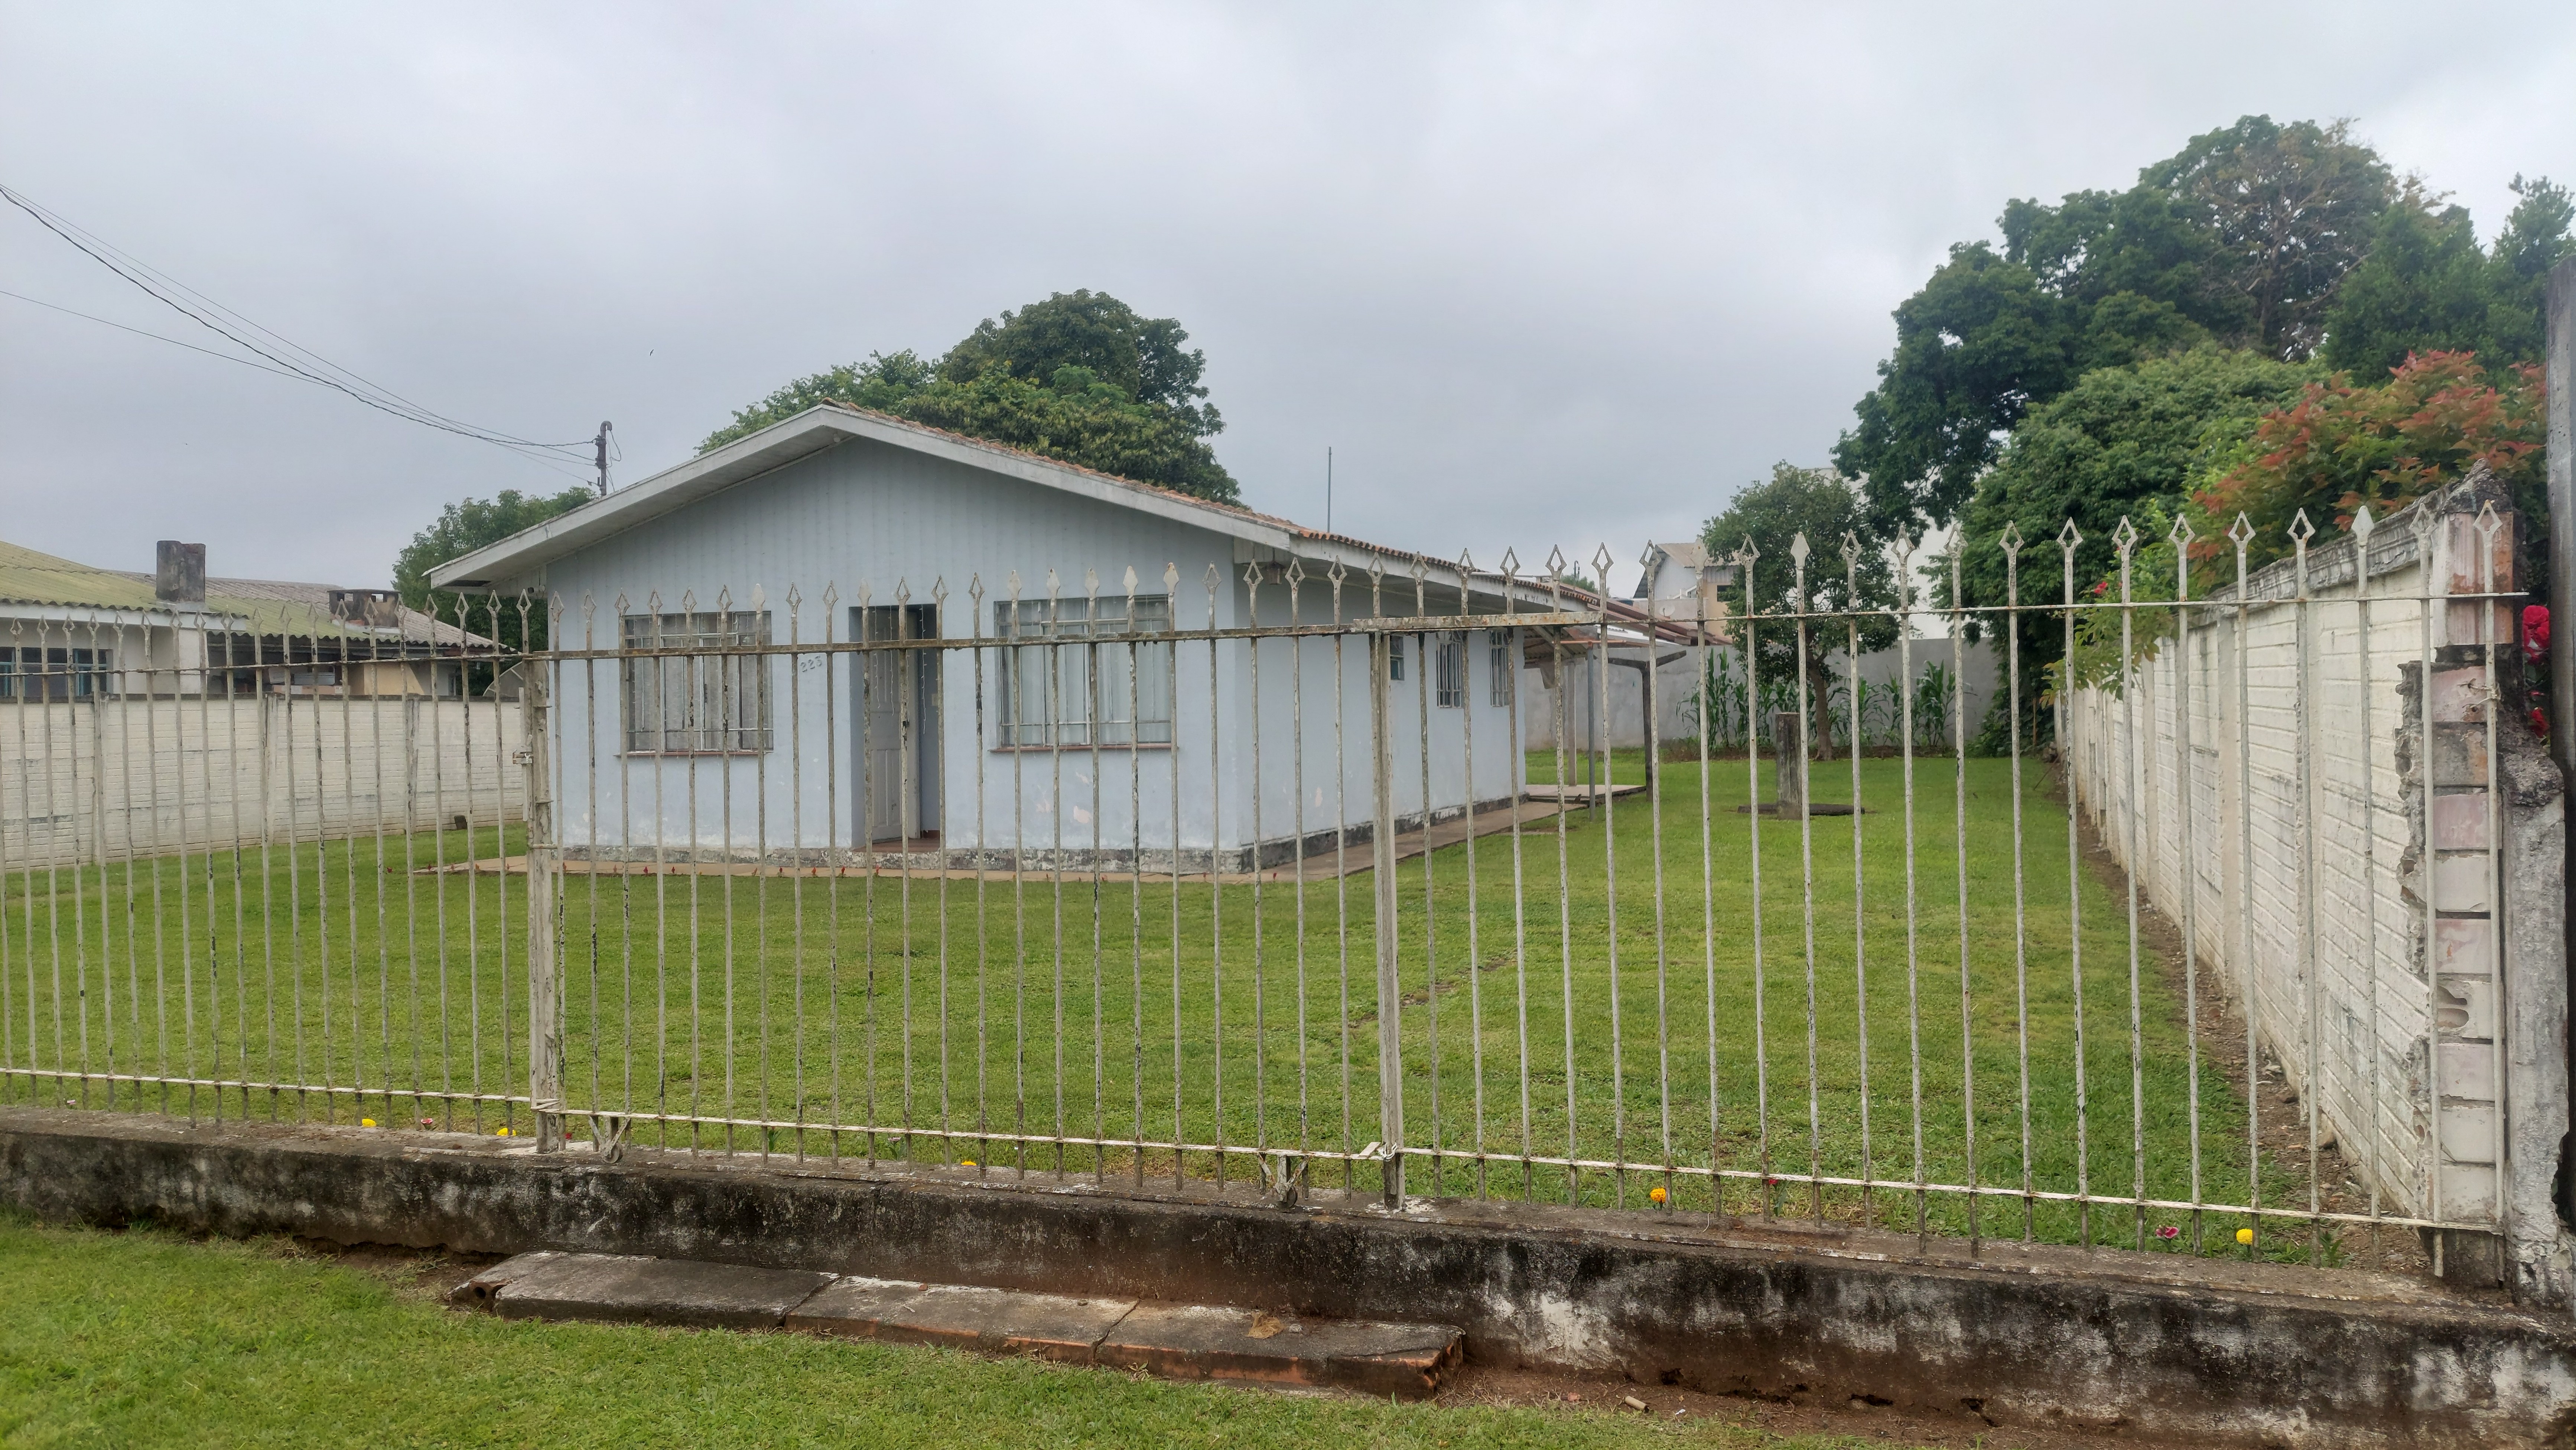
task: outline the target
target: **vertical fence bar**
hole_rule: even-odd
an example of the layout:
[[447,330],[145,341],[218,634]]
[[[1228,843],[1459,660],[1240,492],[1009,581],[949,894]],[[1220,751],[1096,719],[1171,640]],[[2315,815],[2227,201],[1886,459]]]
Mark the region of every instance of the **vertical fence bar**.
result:
[[1950,608],[1948,621],[1952,648],[1951,706],[1954,777],[1954,849],[1957,871],[1957,909],[1959,932],[1959,971],[1962,1032],[1962,1083],[1966,1208],[1971,1255],[1982,1251],[1976,1126],[1975,1049],[1968,906],[1965,642],[1968,619],[1961,586],[1962,557],[1966,540],[1963,532],[1955,536],[1948,551],[1950,567]]
[[[1457,659],[1456,685],[1461,722],[1464,854],[1466,889],[1466,962],[1469,993],[1469,1061],[1471,1076],[1471,1136],[1475,1197],[1486,1197],[1488,1182],[1485,1130],[1485,1083],[1481,981],[1485,966],[1481,956],[1476,851],[1476,786],[1473,721],[1475,713],[1472,684],[1473,641],[1463,621],[1474,612],[1470,590],[1475,566],[1464,552],[1458,561],[1458,611],[1463,623],[1452,635]],[[1426,800],[1425,847],[1426,861],[1432,852]],[[1660,838],[1658,834],[1658,921],[1661,917]],[[1669,1110],[1667,1106],[1665,1162],[1669,1164]],[[1649,691],[1648,719],[1654,718]]]
[[[1307,887],[1306,864],[1308,853],[1303,690],[1304,635],[1290,635],[1288,653],[1292,809],[1291,816],[1294,917],[1292,930],[1298,1123],[1295,1141],[1298,1169],[1302,1174],[1305,1153],[1311,1149],[1307,952]],[[1292,627],[1303,626],[1302,587],[1306,575],[1301,560],[1292,558],[1284,571],[1288,602],[1287,623]],[[1130,651],[1131,723],[1137,719],[1132,700],[1136,675],[1132,645]],[[1131,725],[1131,739],[1141,731],[1139,725]]]
[[2079,763],[2070,727],[2077,686],[2074,565],[2076,550],[2083,538],[2070,517],[2058,532],[2062,567],[2062,643],[2057,685],[2057,720],[2063,778],[2067,797],[2068,934],[2072,1019],[2077,1201],[2080,1245],[2089,1252],[2094,1246],[2090,1184],[2089,1120],[2082,941],[2082,869],[2080,835],[2081,804],[2077,787]]
[[1404,1113],[1400,1025],[1401,999],[1398,953],[1392,746],[1388,673],[1394,636],[1385,629],[1381,606],[1377,628],[1370,636],[1370,692],[1373,808],[1372,875],[1376,960],[1382,1192],[1388,1207],[1399,1207],[1404,1197]]
[[554,659],[531,653],[522,656],[523,756],[528,868],[525,894],[530,1046],[530,1095],[538,1152],[560,1151],[562,1141],[563,1051],[557,941],[560,854],[557,842],[557,806],[551,745]]
[[1845,567],[1846,650],[1850,725],[1851,810],[1853,866],[1853,928],[1859,1146],[1860,1220],[1865,1227],[1876,1227],[1869,1050],[1866,899],[1866,868],[1863,821],[1864,809],[1861,761],[1865,746],[1867,686],[1861,675],[1861,595],[1858,569],[1864,546],[1854,532],[1846,531],[1840,544]]
[[[1253,1049],[1253,1144],[1257,1177],[1267,1151],[1267,1044],[1262,844],[1264,839],[1260,675],[1261,638],[1257,634],[1245,640],[1249,754],[1250,844],[1248,859],[1250,882]],[[1246,563],[1243,574],[1246,627],[1259,626],[1262,565]]]
[[[1501,695],[1508,714],[1506,781],[1512,788],[1510,809],[1511,895],[1519,1130],[1524,1200],[1534,1199],[1533,1143],[1523,826],[1527,758],[1519,684],[1527,666],[1523,631],[1515,627],[1503,631]],[[1515,612],[1520,601],[1517,552],[1507,547],[1499,563],[1506,612]],[[1701,782],[1705,805],[1706,765],[1703,751]]]
[[[1811,545],[1801,531],[1792,538],[1793,594],[1797,616],[1795,633],[1797,713],[1799,723],[1795,774],[1800,783],[1798,816],[1801,874],[1801,918],[1804,989],[1806,1066],[1809,1127],[1808,1193],[1812,1215],[1821,1225],[1824,1215],[1822,1187],[1821,1104],[1817,1007],[1812,790],[1808,780],[1817,730],[1830,731],[1830,721],[1812,718],[1809,648],[1814,599],[1805,574]],[[1784,761],[1788,755],[1785,741],[1780,747]]]
[[2144,1122],[2144,1081],[2142,992],[2139,937],[2140,875],[2144,868],[2139,803],[2145,791],[2146,764],[2138,728],[2137,695],[2144,686],[2145,672],[2139,668],[2135,642],[2135,601],[2131,569],[2138,533],[2124,514],[2113,535],[2120,576],[2121,661],[2125,799],[2127,938],[2132,1127],[2131,1204],[2133,1208],[2135,1248],[2145,1248],[2146,1152]]
[[2315,530],[2303,509],[2296,514],[2289,530],[2293,547],[2297,669],[2295,696],[2297,818],[2295,838],[2300,842],[2300,971],[2305,1074],[2301,1094],[2306,1131],[2309,1257],[2312,1265],[2322,1261],[2322,1184],[2319,1164],[2323,1086],[2320,1076],[2319,993],[2317,988],[2316,835],[2315,795],[2319,772],[2315,769],[2313,729],[2314,643],[2307,545]]
[[2361,837],[2361,899],[2364,904],[2364,968],[2367,1022],[2364,1039],[2368,1060],[2368,1094],[2364,1106],[2369,1205],[2371,1253],[2374,1267],[2385,1267],[2385,1246],[2381,1234],[2383,1170],[2379,1155],[2382,1135],[2375,1117],[2382,1090],[2380,1065],[2379,942],[2376,897],[2378,887],[2376,797],[2372,753],[2372,671],[2369,542],[2376,525],[2368,506],[2357,509],[2351,527],[2356,625],[2356,695]]
[[1345,1193],[1355,1188],[1352,1066],[1347,845],[1349,832],[1345,632],[1343,626],[1345,567],[1336,559],[1326,575],[1331,588],[1335,800],[1334,865],[1338,991],[1338,1035],[1341,1112],[1341,1132],[1339,1138]]
[[[1775,1212],[1768,1107],[1767,1015],[1763,929],[1760,831],[1762,810],[1759,768],[1757,607],[1754,575],[1760,552],[1748,534],[1735,556],[1742,571],[1744,598],[1745,719],[1751,967],[1754,1002],[1755,1119],[1761,1214],[1767,1220]],[[1774,741],[1775,752],[1783,743]]]
[[[1209,635],[1209,920],[1211,1004],[1211,1133],[1217,1189],[1223,1190],[1227,1171],[1224,1102],[1224,1022],[1223,881],[1225,856],[1222,820],[1223,765],[1220,645],[1216,635],[1221,623],[1220,593],[1225,581],[1224,571],[1212,561],[1203,573]],[[1391,872],[1391,862],[1381,861],[1381,869]]]
[[[2023,788],[2018,556],[2024,541],[2015,523],[2008,520],[1997,541],[2006,564],[2005,649],[2011,809],[2013,845],[2014,935],[2016,1007],[2015,1014],[2021,1182],[2024,1214],[2023,1239],[2026,1244],[2036,1238],[2036,1208],[2030,1090],[2028,949]],[[2067,810],[2075,810],[2071,791]]]
[[2194,535],[2187,517],[2177,517],[2168,535],[2175,547],[2176,588],[2174,614],[2176,641],[2173,660],[2176,781],[2175,796],[2180,846],[2178,869],[2185,990],[2185,1026],[2187,1065],[2187,1126],[2189,1150],[2190,1233],[2193,1253],[2202,1251],[2204,1186],[2202,1177],[2197,918],[2198,861],[2193,761],[2191,757],[2193,693],[2191,689],[2190,548]]
[[2251,655],[2248,545],[2255,534],[2250,519],[2241,512],[2226,534],[2235,549],[2235,652],[2237,668],[2235,724],[2238,812],[2238,898],[2234,907],[2241,1010],[2245,1027],[2249,1227],[2260,1243],[2262,1207],[2260,1121],[2262,1015],[2252,941],[2252,916],[2256,898],[2252,823],[2253,799],[2251,700]]
[[[1132,637],[1127,647],[1126,677],[1129,730],[1128,764],[1131,886],[1130,917],[1131,973],[1131,1087],[1133,1098],[1133,1172],[1137,1188],[1144,1187],[1146,1154],[1143,951],[1144,842],[1142,820],[1143,801],[1141,784],[1144,720],[1141,708],[1141,647]],[[1123,580],[1127,606],[1126,630],[1131,636],[1142,633],[1138,612],[1138,575],[1132,565],[1125,568]],[[1165,597],[1164,618],[1170,620],[1170,599]],[[980,1017],[980,959],[979,955],[979,1013]]]
[[[1430,719],[1438,684],[1440,636],[1430,631],[1416,631],[1413,635],[1418,674],[1412,681],[1417,703],[1417,751],[1423,872],[1422,885],[1422,950],[1426,987],[1425,1009],[1428,1104],[1431,1121],[1429,1167],[1432,1196],[1445,1192],[1444,1120],[1440,1089],[1444,1064],[1440,1034],[1437,919],[1434,888],[1434,854],[1430,847],[1433,810]],[[1417,557],[1412,566],[1415,618],[1427,618],[1426,565]]]
[[1919,1241],[1928,1241],[1927,1162],[1924,1124],[1922,1030],[1919,979],[1915,764],[1916,682],[1912,666],[1913,614],[1917,583],[1912,558],[1913,544],[1900,531],[1893,550],[1896,573],[1900,690],[1899,694],[1906,894],[1906,965],[1915,1231]]
[[[1568,725],[1572,693],[1563,630],[1559,627],[1548,636],[1554,675],[1551,715],[1558,808],[1555,814],[1557,857],[1557,916],[1560,958],[1564,1084],[1566,1097],[1567,1193],[1569,1203],[1580,1202],[1580,1177],[1574,1161],[1579,1157],[1573,964],[1570,901],[1570,857],[1567,822],[1571,778]],[[1550,610],[1561,611],[1564,606],[1564,576],[1567,562],[1561,548],[1552,548],[1547,565]]]

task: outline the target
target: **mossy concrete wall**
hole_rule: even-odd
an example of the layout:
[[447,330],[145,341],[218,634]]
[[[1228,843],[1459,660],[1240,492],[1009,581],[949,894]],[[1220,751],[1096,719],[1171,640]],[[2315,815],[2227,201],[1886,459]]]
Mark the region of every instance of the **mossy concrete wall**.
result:
[[1473,1360],[1613,1372],[1715,1392],[1838,1402],[1855,1394],[1922,1408],[1972,1408],[1996,1423],[2090,1426],[2202,1444],[2260,1446],[2559,1446],[2576,1443],[2576,1323],[2420,1283],[2349,1271],[1990,1243],[1972,1260],[1964,1244],[1776,1224],[1484,1203],[1414,1204],[1399,1212],[1329,1193],[1285,1209],[1252,1200],[977,1170],[634,1150],[620,1163],[457,1135],[186,1121],[66,1110],[0,1111],[0,1199],[47,1219],[498,1252],[575,1249],[1200,1303],[1293,1308],[1303,1314],[1457,1324]]

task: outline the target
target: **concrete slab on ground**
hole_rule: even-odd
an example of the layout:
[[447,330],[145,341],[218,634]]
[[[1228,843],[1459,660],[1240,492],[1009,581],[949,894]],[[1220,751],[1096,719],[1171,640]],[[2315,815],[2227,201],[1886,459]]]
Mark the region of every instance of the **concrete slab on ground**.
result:
[[488,1267],[452,1290],[449,1297],[451,1303],[463,1307],[489,1309],[495,1295],[503,1288],[550,1262],[563,1258],[564,1254],[554,1251],[540,1250],[520,1254]]
[[1004,1353],[1024,1353],[1066,1362],[1089,1363],[1100,1340],[1135,1307],[1134,1299],[1076,1297],[947,1284],[916,1284],[874,1279],[844,1279],[822,1290],[787,1318],[786,1328],[834,1336],[944,1345]]
[[1349,1388],[1372,1394],[1418,1398],[1435,1393],[1463,1358],[1463,1334],[1449,1326],[1327,1320],[1220,1306],[1150,1304],[1115,1296],[1088,1297],[634,1256],[540,1251],[493,1265],[455,1289],[450,1301],[509,1317],[785,1329],[830,1337],[927,1344],[1142,1370],[1174,1378]]
[[1433,1394],[1463,1357],[1463,1335],[1447,1326],[1313,1319],[1231,1307],[1187,1305],[1141,1305],[1098,1345],[1098,1362],[1115,1367],[1138,1368],[1170,1378],[1239,1380],[1348,1388],[1371,1394],[1419,1398]]
[[772,1328],[837,1276],[816,1271],[760,1268],[626,1255],[558,1254],[508,1279],[488,1299],[494,1311],[504,1318],[660,1323],[693,1327]]

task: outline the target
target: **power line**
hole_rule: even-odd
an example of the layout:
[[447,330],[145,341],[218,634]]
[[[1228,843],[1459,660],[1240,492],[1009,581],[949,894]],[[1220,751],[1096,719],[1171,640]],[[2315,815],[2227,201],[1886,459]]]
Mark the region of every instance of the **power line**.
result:
[[160,341],[222,360],[233,362],[266,373],[301,381],[313,381],[300,374],[269,366],[232,354],[206,348],[163,335],[140,329],[0,288],[0,295],[143,337]]
[[[134,327],[5,289],[0,289],[0,297],[6,297],[134,335],[161,342],[278,377],[310,383],[316,381],[304,374],[266,365],[252,360]],[[507,444],[500,444],[505,450],[558,474],[577,479],[582,476],[557,465],[558,454],[532,452]]]
[[[271,366],[229,353],[203,347],[161,334],[134,327],[5,289],[0,289],[0,297],[6,297],[134,335],[161,342],[278,377],[310,383],[316,381],[305,374]],[[532,452],[507,444],[500,444],[506,451],[568,478],[582,477],[557,465],[558,454]]]
[[[25,210],[50,230],[149,295],[234,342],[295,371],[299,375],[426,424],[507,445],[569,450],[588,440],[542,443],[468,424],[426,408],[397,393],[336,364],[162,272],[65,218],[0,184],[0,197]],[[301,355],[305,362],[283,357],[167,295],[163,289],[193,298],[204,310],[222,316],[241,330],[264,335],[279,349]],[[313,371],[314,367],[364,387],[370,397]],[[390,399],[401,408],[388,408],[381,399]]]
[[[0,197],[33,217],[39,224],[151,297],[295,377],[332,389],[395,417],[511,450],[569,450],[590,445],[589,439],[555,443],[539,442],[461,422],[426,408],[329,361],[154,269],[1,184]],[[274,350],[240,335],[244,332],[263,334],[275,343]],[[197,300],[199,307],[190,306],[169,294],[182,293]],[[280,353],[302,354],[310,367]],[[231,328],[207,315],[210,311],[233,323]],[[181,346],[189,345],[156,334],[142,333]]]

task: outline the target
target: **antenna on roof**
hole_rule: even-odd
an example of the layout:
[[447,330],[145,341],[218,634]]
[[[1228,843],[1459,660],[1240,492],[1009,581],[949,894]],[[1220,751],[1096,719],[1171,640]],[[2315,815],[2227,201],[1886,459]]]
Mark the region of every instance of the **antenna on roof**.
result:
[[1332,533],[1333,476],[1333,449],[1328,444],[1327,455],[1327,503],[1325,525],[1325,533]]

